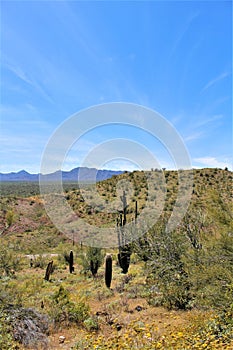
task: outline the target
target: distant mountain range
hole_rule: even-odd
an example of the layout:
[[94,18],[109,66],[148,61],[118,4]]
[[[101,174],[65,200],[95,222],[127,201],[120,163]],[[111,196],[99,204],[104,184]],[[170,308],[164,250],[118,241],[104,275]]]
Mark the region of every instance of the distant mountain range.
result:
[[124,173],[124,171],[102,170],[98,170],[94,168],[81,167],[77,167],[69,171],[56,171],[56,172],[44,175],[38,174],[31,174],[24,170],[18,172],[4,173],[0,173],[0,181],[5,182],[35,182],[39,181],[39,178],[44,181],[59,181],[62,177],[62,181],[67,181],[72,182],[70,181],[92,182],[105,180],[112,177],[112,176],[117,175]]

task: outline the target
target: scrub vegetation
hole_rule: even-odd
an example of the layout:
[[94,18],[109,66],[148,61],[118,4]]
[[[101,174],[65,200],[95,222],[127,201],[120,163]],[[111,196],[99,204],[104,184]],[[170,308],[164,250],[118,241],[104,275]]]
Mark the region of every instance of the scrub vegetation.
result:
[[[67,184],[63,194],[76,214],[90,224],[102,227],[113,227],[118,225],[120,243],[118,248],[107,249],[85,246],[84,242],[69,239],[56,229],[46,213],[38,189],[38,184],[4,184],[0,204],[0,349],[8,349],[130,349],[233,349],[233,282],[232,171],[217,169],[199,169],[193,171],[192,197],[186,213],[179,225],[171,232],[166,232],[166,224],[172,214],[178,194],[179,180],[177,171],[128,172],[99,183],[78,188],[76,184]],[[146,205],[149,194],[157,207],[163,206],[155,224],[131,242],[124,242],[124,220],[135,222],[135,233],[137,229],[137,220]],[[118,200],[120,211],[105,213],[103,203],[113,203]],[[153,173],[153,191],[148,187],[147,179]],[[123,193],[118,183],[123,184]],[[45,274],[49,266],[49,276]],[[97,198],[95,188],[99,194]]]

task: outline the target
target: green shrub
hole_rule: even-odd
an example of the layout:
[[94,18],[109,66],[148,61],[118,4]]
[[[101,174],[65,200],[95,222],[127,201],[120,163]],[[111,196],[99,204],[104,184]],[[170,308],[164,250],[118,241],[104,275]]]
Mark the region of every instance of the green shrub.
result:
[[6,214],[6,222],[8,227],[9,227],[13,224],[14,220],[14,214],[13,210],[8,210]]
[[97,273],[99,268],[103,263],[104,257],[104,255],[101,248],[93,247],[88,247],[86,253],[83,253],[79,255],[80,258],[80,262],[83,268],[83,272],[86,273],[86,272],[91,271],[91,272],[94,277]]
[[19,256],[17,255],[13,252],[5,245],[4,244],[0,246],[0,273],[1,275],[12,276],[16,273],[15,272],[19,270],[21,266]]
[[169,309],[186,309],[190,307],[193,296],[192,297],[190,278],[183,260],[184,253],[187,247],[185,237],[175,232],[170,233],[166,232],[164,223],[160,223],[155,227],[153,228],[147,238],[147,244],[146,253],[148,257],[147,266],[150,270],[150,274],[148,277],[148,283],[153,286],[156,286],[158,290],[154,294],[154,303],[150,296],[150,302],[157,304],[163,305]]
[[40,255],[35,256],[33,260],[32,258],[31,264],[32,262],[32,267],[37,268],[39,268],[44,269],[47,265],[47,259],[45,257],[44,258],[42,254],[38,254]]
[[85,321],[84,319],[84,324],[85,328],[89,331],[95,331],[99,329],[98,320],[96,318],[91,317],[87,318]]
[[56,326],[62,324],[62,323],[68,325],[71,323],[81,324],[84,320],[88,318],[89,314],[89,307],[82,299],[77,303],[70,300],[70,296],[68,291],[62,286],[60,286],[58,291],[52,296],[52,303],[50,311],[50,315],[55,325]]
[[2,310],[0,310],[0,349],[5,350],[12,350],[17,349],[17,345],[15,343],[13,339],[12,330],[12,326],[9,321],[9,317],[8,317],[7,313]]

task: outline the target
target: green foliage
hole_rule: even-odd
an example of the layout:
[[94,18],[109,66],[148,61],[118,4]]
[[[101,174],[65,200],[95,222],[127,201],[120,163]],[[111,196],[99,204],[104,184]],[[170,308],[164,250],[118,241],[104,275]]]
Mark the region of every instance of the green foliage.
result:
[[4,244],[3,244],[1,245],[0,246],[0,273],[1,275],[12,276],[16,273],[15,272],[19,270],[21,266],[20,265],[20,259],[18,255],[17,255],[13,252]]
[[192,212],[192,215],[187,215],[178,229],[171,233],[167,233],[165,229],[165,223],[157,223],[147,236],[145,248],[145,253],[141,252],[141,256],[146,255],[148,260],[146,265],[149,269],[150,273],[148,277],[148,281],[152,288],[152,291],[149,298],[151,303],[169,308],[187,309],[192,307],[217,308],[221,310],[233,304],[233,296],[232,292],[233,278],[233,236],[230,234],[221,234],[217,240],[203,234],[207,227],[200,214]]
[[78,302],[74,302],[70,300],[70,293],[61,285],[58,290],[52,297],[52,306],[50,310],[50,315],[56,327],[57,326],[63,324],[69,325],[71,323],[81,324],[83,321],[89,317],[89,307],[82,299]]
[[83,268],[84,273],[88,272],[86,271],[91,271],[91,272],[94,277],[97,273],[99,268],[103,263],[104,257],[104,255],[101,248],[95,247],[91,247],[91,246],[87,248],[86,253],[83,253],[79,255],[80,257],[80,261]]
[[91,317],[90,317],[83,321],[85,328],[89,331],[97,331],[99,328],[98,322],[97,318]]
[[44,258],[42,254],[38,254],[40,255],[33,256],[35,257],[31,259],[31,263],[33,268],[39,268],[43,269],[45,268],[47,264],[47,260],[45,256]]
[[8,210],[6,214],[6,222],[8,227],[9,227],[13,224],[14,218],[14,214],[13,210]]
[[[39,196],[25,199],[15,197],[17,190],[13,185],[7,188],[11,196],[0,200],[1,211],[0,222],[2,229],[0,252],[0,272],[2,276],[0,290],[0,304],[14,304],[17,300],[20,305],[17,309],[17,319],[24,327],[19,327],[21,340],[25,335],[23,331],[35,319],[35,312],[31,313],[29,319],[25,316],[31,306],[41,308],[43,303],[43,313],[49,315],[55,326],[85,326],[84,333],[98,329],[98,323],[94,316],[90,316],[89,309],[81,296],[96,302],[99,311],[104,313],[98,317],[101,323],[107,320],[112,322],[112,314],[104,315],[107,298],[109,306],[114,303],[117,314],[113,317],[125,317],[126,306],[122,306],[128,298],[147,298],[150,304],[165,306],[170,309],[186,309],[194,307],[193,311],[183,313],[174,312],[181,319],[197,314],[197,321],[200,327],[194,327],[192,335],[174,333],[171,340],[153,337],[153,346],[148,345],[147,329],[136,345],[140,344],[143,349],[159,348],[164,349],[168,340],[168,349],[195,348],[208,348],[208,339],[219,339],[219,347],[231,339],[232,329],[233,289],[233,231],[231,186],[233,177],[230,172],[217,169],[194,170],[193,194],[187,214],[176,231],[168,234],[164,228],[176,202],[179,183],[177,172],[165,171],[167,191],[164,206],[164,211],[156,225],[139,240],[133,244],[133,263],[129,272],[135,271],[137,277],[127,283],[130,275],[121,276],[119,267],[113,266],[115,284],[113,290],[106,288],[103,281],[103,268],[95,279],[86,279],[81,275],[78,265],[75,275],[67,275],[65,268],[70,259],[69,252],[73,248],[75,257],[79,257],[84,271],[91,271],[94,276],[103,262],[103,254],[97,249],[83,247],[81,252],[77,245],[71,246],[71,241],[51,225],[47,217]],[[108,203],[116,199],[118,180],[130,179],[135,191],[127,204],[127,223],[135,221],[135,207],[137,202],[139,214],[146,203],[147,188],[145,173],[136,171],[96,184],[99,192]],[[99,226],[115,225],[117,214],[101,212],[98,200],[91,211],[76,188],[66,188],[67,199],[75,212],[89,223]],[[13,322],[5,308],[0,317],[0,349],[14,349],[14,340],[12,336]],[[46,268],[50,253],[56,253],[54,258],[60,266],[54,273],[53,283],[46,283],[43,279],[42,272],[34,269],[29,269],[29,261],[23,254],[37,254],[32,266]],[[124,338],[121,331],[116,333],[116,340],[112,348],[125,347],[130,338],[132,343],[140,333],[131,332],[132,326]],[[159,206],[163,185],[159,176],[152,186],[155,192],[151,194]],[[33,195],[32,186],[18,188],[24,196]],[[92,333],[84,348],[93,348],[91,341],[99,334]],[[204,315],[203,320],[209,317],[210,311],[217,315],[206,322],[201,322],[200,314]],[[110,346],[109,340],[103,338],[103,350]],[[11,212],[8,223],[10,227],[6,230],[6,213]],[[130,302],[129,316],[133,318],[135,314]],[[112,250],[114,262],[117,260],[117,251]],[[21,261],[25,271],[15,274],[21,266]],[[128,236],[137,235],[136,228]],[[33,339],[33,332],[29,331],[28,337]],[[154,329],[159,325],[156,318]],[[46,260],[38,254],[45,254]],[[122,302],[118,302],[120,293]],[[100,347],[98,343],[99,339],[94,345]],[[94,204],[94,198],[89,197]],[[191,322],[191,329],[195,323]]]
[[194,263],[193,259],[190,259],[186,262],[190,271],[190,277],[192,281],[195,298],[195,305],[207,308],[213,307],[221,310],[233,304],[233,295],[232,291],[233,285],[233,266],[232,262],[233,256],[233,236],[224,233],[218,240],[206,242],[204,249],[199,256],[198,263]]
[[10,323],[9,318],[7,313],[1,309],[0,310],[0,349],[5,350],[12,350],[17,349],[17,346],[14,341],[12,333],[12,326]]
[[216,339],[218,339],[227,344],[228,343],[233,339],[233,310],[228,309],[221,312],[220,312],[213,317],[201,327],[198,331],[198,335],[201,337],[205,336],[210,338],[211,336],[215,338]]
[[151,270],[151,282],[159,288],[159,292],[155,298],[154,303],[163,305],[169,309],[186,309],[190,307],[190,303],[192,299],[192,295],[190,289],[191,287],[189,277],[182,259],[182,256],[185,251],[185,243],[182,236],[180,236],[174,232],[168,234],[165,230],[165,227],[161,224],[152,230],[151,235],[152,239],[151,244],[151,256],[148,265]]

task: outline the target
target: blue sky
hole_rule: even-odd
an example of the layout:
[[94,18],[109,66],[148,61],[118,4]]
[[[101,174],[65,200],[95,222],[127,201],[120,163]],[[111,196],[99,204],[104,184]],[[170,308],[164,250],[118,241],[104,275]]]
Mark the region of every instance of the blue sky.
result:
[[[1,172],[17,171],[24,169],[30,172],[39,172],[43,151],[54,130],[73,114],[94,105],[111,102],[128,102],[142,105],[158,112],[172,124],[181,136],[188,150],[193,167],[232,167],[232,14],[231,1],[110,1],[1,1]],[[141,143],[155,155],[161,167],[173,167],[165,148],[137,131],[123,126],[115,128],[109,126],[86,134],[69,152],[64,163],[64,169],[69,169],[82,164],[82,160],[92,147],[111,138],[125,137]],[[108,167],[133,169],[136,165],[119,159],[108,163]]]

